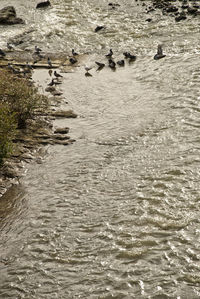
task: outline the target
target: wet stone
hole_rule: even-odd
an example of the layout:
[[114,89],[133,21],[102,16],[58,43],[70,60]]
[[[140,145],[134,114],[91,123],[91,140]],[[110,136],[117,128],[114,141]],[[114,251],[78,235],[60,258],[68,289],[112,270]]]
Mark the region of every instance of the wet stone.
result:
[[69,128],[67,127],[63,128],[56,128],[54,132],[56,135],[56,133],[63,134],[67,134],[69,132]]
[[77,113],[76,115],[72,110],[67,110],[69,111],[55,111],[54,113],[54,111],[50,113],[52,117],[53,116],[63,118],[75,118],[77,117]]
[[16,11],[14,7],[12,6],[7,6],[0,10],[0,25],[9,25],[20,24],[24,24],[24,22],[20,17],[19,19],[16,15]]

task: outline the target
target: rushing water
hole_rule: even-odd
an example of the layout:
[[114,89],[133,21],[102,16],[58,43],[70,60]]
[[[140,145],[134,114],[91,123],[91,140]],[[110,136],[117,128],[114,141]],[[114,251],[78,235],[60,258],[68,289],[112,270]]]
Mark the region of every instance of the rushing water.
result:
[[[123,51],[128,50],[138,56],[136,62],[114,71],[107,68],[98,73],[95,66],[91,71],[92,77],[86,78],[83,65],[71,73],[65,73],[61,88],[68,103],[62,106],[72,108],[80,116],[76,119],[55,121],[55,126],[70,126],[70,137],[77,139],[71,146],[51,146],[43,163],[29,166],[27,175],[20,181],[20,185],[12,188],[0,199],[0,254],[0,298],[24,298],[28,299],[57,298],[99,298],[103,299],[142,298],[162,299],[166,298],[189,299],[200,298],[200,261],[199,248],[200,233],[199,222],[200,174],[199,99],[200,67],[198,61],[200,47],[199,36],[199,17],[175,24],[173,17],[162,16],[159,11],[146,15],[142,6],[133,1],[118,1],[122,6],[109,10],[108,1],[87,0],[71,1],[52,0],[53,7],[46,11],[35,11],[35,3],[23,0],[9,1],[15,5],[19,16],[26,18],[26,25],[0,29],[2,46],[8,38],[26,30],[35,29],[29,34],[29,38],[21,47],[33,48],[36,43],[45,50],[70,52],[71,47],[82,53],[89,52],[86,64],[94,66],[94,61],[105,61],[104,56],[112,47],[116,58],[120,58]],[[161,42],[167,57],[158,61],[153,60],[157,45]],[[38,70],[34,77],[44,85],[49,81],[45,70]],[[106,25],[106,29],[98,33],[93,33],[96,25]],[[149,16],[154,20],[149,23],[144,21]],[[7,1],[1,0],[2,8]]]

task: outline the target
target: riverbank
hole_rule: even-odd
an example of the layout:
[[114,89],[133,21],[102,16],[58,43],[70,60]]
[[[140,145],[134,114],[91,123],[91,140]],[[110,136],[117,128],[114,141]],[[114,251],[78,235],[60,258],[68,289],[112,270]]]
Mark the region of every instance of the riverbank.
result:
[[[68,134],[70,128],[66,127],[54,127],[53,122],[55,118],[76,118],[77,116],[71,109],[66,110],[60,109],[63,99],[58,95],[62,94],[54,88],[47,87],[46,90],[49,92],[44,95],[44,87],[38,90],[39,86],[36,86],[32,79],[33,74],[37,78],[37,70],[33,69],[27,70],[27,65],[24,61],[17,59],[17,54],[15,59],[1,60],[0,64],[5,66],[0,70],[1,84],[4,88],[1,92],[1,96],[0,107],[2,112],[1,117],[1,151],[2,161],[0,169],[0,198],[6,191],[6,190],[14,184],[18,184],[19,180],[26,172],[26,164],[33,160],[38,163],[42,163],[42,159],[48,145],[59,144],[65,146],[74,142],[75,140],[70,138]],[[19,119],[19,115],[24,115],[25,119],[23,125]],[[35,99],[42,101],[36,105]],[[47,70],[46,76],[50,81],[49,74]],[[12,63],[12,69],[9,69],[10,63]],[[5,115],[5,106],[7,110]],[[34,98],[33,96],[34,89]]]

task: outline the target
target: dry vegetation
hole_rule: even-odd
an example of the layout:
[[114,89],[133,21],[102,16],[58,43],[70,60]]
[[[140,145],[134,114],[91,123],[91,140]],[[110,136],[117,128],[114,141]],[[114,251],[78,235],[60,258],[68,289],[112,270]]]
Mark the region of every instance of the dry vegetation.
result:
[[2,165],[3,159],[9,156],[12,152],[12,142],[18,129],[22,129],[26,127],[27,120],[33,118],[36,114],[37,111],[47,107],[47,99],[45,96],[38,94],[38,90],[33,86],[31,86],[29,81],[23,78],[20,78],[12,74],[8,71],[2,68],[0,71],[0,165]]

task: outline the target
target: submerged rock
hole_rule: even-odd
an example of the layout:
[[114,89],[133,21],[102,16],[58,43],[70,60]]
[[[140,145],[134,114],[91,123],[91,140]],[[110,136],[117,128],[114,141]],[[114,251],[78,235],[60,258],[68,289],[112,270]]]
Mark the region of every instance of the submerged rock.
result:
[[20,18],[16,17],[16,11],[14,7],[12,6],[8,6],[0,10],[0,25],[9,25],[20,24],[24,24],[24,20],[23,20]]

